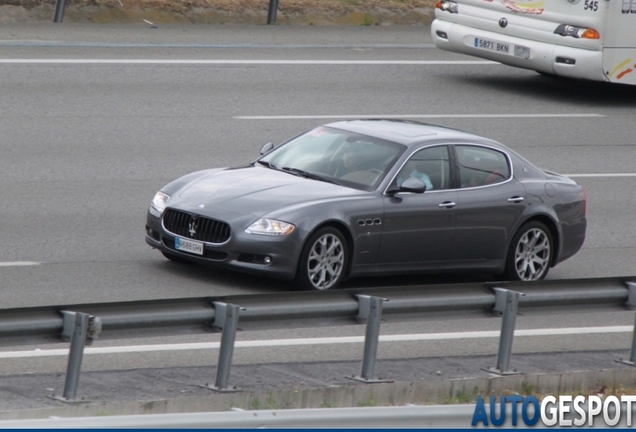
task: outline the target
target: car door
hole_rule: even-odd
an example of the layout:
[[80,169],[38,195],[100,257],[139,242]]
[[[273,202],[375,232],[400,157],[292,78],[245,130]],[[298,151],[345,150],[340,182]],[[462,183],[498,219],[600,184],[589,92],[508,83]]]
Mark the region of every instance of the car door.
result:
[[454,145],[460,186],[455,210],[457,217],[457,226],[454,255],[458,261],[505,259],[509,239],[514,234],[513,230],[523,213],[526,200],[526,191],[523,185],[515,180],[512,175],[512,167],[509,156],[501,150],[485,146],[471,145]]
[[384,215],[380,245],[377,261],[379,265],[394,265],[402,268],[419,267],[423,264],[450,260],[452,256],[455,227],[455,207],[457,199],[457,191],[451,189],[451,176],[449,154],[449,146],[439,145],[422,149],[414,152],[396,175],[388,189],[397,186],[406,178],[410,176],[417,177],[430,186],[424,193],[411,193],[407,192],[385,193],[383,197],[384,205]]

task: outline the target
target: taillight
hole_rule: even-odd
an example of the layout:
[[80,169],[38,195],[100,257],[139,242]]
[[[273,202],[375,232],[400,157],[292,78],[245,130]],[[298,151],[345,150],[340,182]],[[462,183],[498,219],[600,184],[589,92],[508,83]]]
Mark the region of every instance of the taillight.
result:
[[595,30],[591,28],[587,28],[574,26],[565,24],[560,24],[553,33],[563,36],[570,36],[575,38],[592,39],[600,39],[600,34]]
[[448,0],[438,0],[436,4],[436,8],[441,9],[439,10],[446,11],[452,13],[458,13],[458,5],[456,2]]

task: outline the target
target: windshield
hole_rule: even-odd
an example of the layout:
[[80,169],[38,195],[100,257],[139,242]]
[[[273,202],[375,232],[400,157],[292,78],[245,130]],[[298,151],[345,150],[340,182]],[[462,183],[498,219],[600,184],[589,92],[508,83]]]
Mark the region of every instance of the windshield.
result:
[[283,169],[291,171],[299,170],[338,184],[367,191],[375,189],[399,156],[405,150],[405,146],[376,138],[325,127],[319,127],[289,141],[262,157],[259,162],[268,164],[272,168]]

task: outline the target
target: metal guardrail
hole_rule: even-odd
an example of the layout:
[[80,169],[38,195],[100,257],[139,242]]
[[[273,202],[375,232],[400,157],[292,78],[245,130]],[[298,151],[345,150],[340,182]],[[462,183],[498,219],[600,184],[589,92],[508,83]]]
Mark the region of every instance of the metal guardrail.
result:
[[[318,429],[336,428],[343,429],[423,429],[427,428],[442,429],[465,429],[471,426],[475,413],[475,404],[446,405],[345,408],[328,408],[265,410],[238,410],[218,412],[135,415],[17,420],[0,421],[0,428],[5,429],[33,428],[38,429],[122,429],[144,428],[149,429],[190,429],[194,428],[253,429],[305,429],[309,428]],[[537,429],[552,428],[539,421],[534,426],[527,426],[517,412],[517,417],[513,417],[513,410],[510,404],[506,404],[505,415],[501,417],[502,424],[496,426],[510,430],[512,427]],[[626,429],[633,426],[631,422],[636,415],[636,404],[627,405],[623,402],[621,406],[621,413],[630,413],[621,416],[616,427]],[[596,418],[592,428],[608,428],[601,418]],[[616,407],[612,404],[608,412],[610,418],[615,418]],[[485,412],[490,412],[490,404],[484,404]],[[587,404],[579,407],[589,414]],[[571,404],[567,404],[570,408],[567,412],[575,412]]]
[[[45,340],[52,341],[71,340],[71,344],[64,395],[56,398],[67,402],[75,401],[83,350],[99,334],[111,338],[223,331],[215,385],[206,387],[216,391],[235,391],[228,383],[236,332],[240,320],[241,330],[316,326],[367,323],[362,373],[356,379],[369,383],[378,382],[374,375],[380,320],[412,320],[435,319],[472,313],[484,316],[502,316],[502,326],[496,366],[487,371],[503,375],[517,373],[508,368],[512,347],[516,314],[519,309],[526,314],[552,309],[579,312],[584,309],[621,308],[636,309],[636,277],[527,282],[513,282],[350,289],[319,292],[289,292],[261,295],[247,295],[36,307],[0,310],[0,345],[16,345]],[[624,363],[636,365],[636,337],[634,337],[630,357]]]
[[267,294],[222,296],[65,305],[0,309],[0,345],[11,346],[39,342],[43,340],[58,341],[65,327],[63,311],[81,312],[100,318],[102,326],[101,338],[146,337],[154,331],[163,334],[199,333],[214,330],[216,317],[215,303],[234,304],[244,308],[240,314],[241,328],[245,330],[269,328],[306,327],[341,324],[360,324],[359,309],[368,307],[367,303],[358,301],[360,296],[385,298],[381,316],[387,320],[418,320],[471,312],[480,314],[501,313],[501,305],[498,305],[494,287],[524,293],[519,300],[519,309],[527,314],[539,309],[554,308],[565,311],[585,307],[599,308],[624,306],[636,309],[635,277],[603,278],[527,282],[477,283],[346,289],[321,292],[286,292]]
[[167,429],[198,428],[274,428],[278,429],[285,428],[303,429],[310,428],[361,428],[365,429],[380,428],[388,429],[405,428],[465,428],[470,426],[474,411],[474,405],[438,405],[432,406],[377,407],[361,408],[327,408],[245,411],[239,410],[235,411],[181,414],[162,414],[41,419],[0,421],[0,428],[72,429],[77,428],[87,429],[98,428],[102,429],[137,428]]

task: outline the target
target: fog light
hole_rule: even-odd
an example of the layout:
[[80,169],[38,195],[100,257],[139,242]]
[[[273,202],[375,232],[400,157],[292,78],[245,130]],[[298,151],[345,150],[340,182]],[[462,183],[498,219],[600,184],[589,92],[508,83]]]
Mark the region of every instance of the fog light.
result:
[[444,39],[448,39],[448,36],[446,32],[440,31],[436,31],[437,36]]
[[271,262],[271,257],[267,256],[265,256],[263,260],[265,264],[270,264]]

